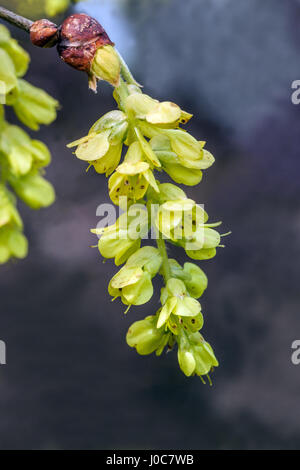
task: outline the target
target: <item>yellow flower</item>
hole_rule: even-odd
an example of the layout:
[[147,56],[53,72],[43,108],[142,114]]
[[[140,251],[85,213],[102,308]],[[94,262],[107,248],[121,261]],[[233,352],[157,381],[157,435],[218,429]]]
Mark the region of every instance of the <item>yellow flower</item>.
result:
[[143,93],[139,92],[130,94],[126,100],[125,105],[127,113],[134,115],[136,119],[144,121],[155,126],[170,127],[176,127],[181,123],[185,123],[191,119],[192,115],[182,110],[177,104],[170,102],[160,102]]
[[[149,163],[143,161],[143,152],[139,142],[134,142],[129,148],[129,149],[123,163],[117,167],[116,172],[109,178],[109,192],[111,200],[117,205],[120,205],[122,200],[123,202],[125,197],[128,205],[136,202],[143,198],[150,184],[157,193],[159,190],[152,171],[151,171]],[[120,199],[121,196],[124,199]]]
[[111,296],[115,298],[121,296],[122,302],[126,305],[141,305],[149,301],[153,294],[152,278],[156,275],[160,268],[162,259],[157,248],[147,246],[137,250],[127,261],[125,265],[111,280],[109,286],[109,292]]
[[99,250],[102,256],[106,258],[115,258],[115,264],[118,266],[126,262],[128,258],[140,248],[141,242],[141,238],[146,235],[149,229],[148,220],[148,215],[146,210],[139,214],[138,219],[133,205],[127,212],[121,215],[115,224],[102,229],[93,229],[92,232],[101,236],[98,245]]
[[188,295],[186,287],[183,281],[178,279],[172,278],[168,280],[165,290],[163,289],[161,301],[162,299],[163,306],[160,312],[158,321],[157,328],[159,328],[165,324],[168,320],[171,314],[176,315],[180,317],[195,317],[200,314],[201,310],[201,306],[199,302],[195,299],[189,296]]
[[77,147],[75,154],[78,159],[88,162],[93,165],[97,173],[105,173],[107,176],[113,173],[113,172],[120,162],[124,139],[125,141],[128,129],[128,124],[126,115],[121,111],[110,111],[94,124],[90,130],[88,135],[78,140],[71,143],[67,146],[68,148]]

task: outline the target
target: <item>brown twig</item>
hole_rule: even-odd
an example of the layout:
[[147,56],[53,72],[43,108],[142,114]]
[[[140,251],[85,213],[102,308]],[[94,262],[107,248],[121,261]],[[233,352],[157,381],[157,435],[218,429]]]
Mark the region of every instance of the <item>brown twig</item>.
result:
[[26,18],[16,14],[15,13],[10,11],[3,7],[0,7],[0,18],[4,19],[5,20],[11,24],[16,26],[25,31],[29,33],[31,27],[33,23],[34,22]]

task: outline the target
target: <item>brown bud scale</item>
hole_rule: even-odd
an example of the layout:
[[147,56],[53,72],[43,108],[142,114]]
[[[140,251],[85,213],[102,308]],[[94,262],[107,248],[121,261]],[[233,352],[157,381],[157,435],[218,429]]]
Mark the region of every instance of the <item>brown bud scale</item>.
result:
[[30,29],[30,37],[31,41],[35,46],[42,47],[52,47],[56,45],[58,41],[58,26],[46,19],[42,19],[33,23]]
[[93,59],[98,48],[107,45],[114,45],[103,28],[98,21],[86,14],[74,14],[66,19],[61,26],[59,34],[58,49],[59,54],[62,60],[78,70],[89,73]]

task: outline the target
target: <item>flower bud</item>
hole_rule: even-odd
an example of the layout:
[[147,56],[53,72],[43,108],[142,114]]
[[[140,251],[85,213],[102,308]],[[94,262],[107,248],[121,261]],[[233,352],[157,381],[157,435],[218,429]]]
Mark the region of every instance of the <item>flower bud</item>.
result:
[[178,360],[180,368],[184,373],[188,377],[192,375],[195,370],[196,364],[195,358],[191,352],[185,349],[180,349],[179,347],[178,352]]
[[104,29],[95,19],[85,14],[75,14],[68,17],[61,26],[59,34],[58,47],[59,54],[62,60],[66,63],[80,71],[85,71],[89,77],[90,88],[96,91],[97,85],[97,81],[101,79],[106,80],[114,86],[119,84],[121,67],[118,55],[114,48],[112,43]]
[[200,333],[193,333],[190,337],[194,356],[196,361],[196,366],[195,370],[196,374],[200,376],[209,374],[212,368],[213,367],[217,367],[219,364],[216,358],[213,350],[209,343],[206,342]]
[[184,263],[184,272],[190,274],[190,278],[184,281],[188,291],[191,296],[197,299],[197,298],[201,297],[203,293],[207,287],[208,282],[207,277],[201,268],[195,264],[191,263]]
[[42,19],[33,23],[30,29],[30,39],[33,45],[44,48],[48,48],[52,47],[56,45],[58,41],[58,26],[46,19]]
[[119,57],[116,51],[112,45],[107,45],[102,47],[101,47],[96,51],[95,56],[92,62],[91,69],[91,75],[90,86],[94,91],[94,79],[98,80],[102,80],[106,81],[115,87],[118,87],[120,83],[120,78],[121,66]]

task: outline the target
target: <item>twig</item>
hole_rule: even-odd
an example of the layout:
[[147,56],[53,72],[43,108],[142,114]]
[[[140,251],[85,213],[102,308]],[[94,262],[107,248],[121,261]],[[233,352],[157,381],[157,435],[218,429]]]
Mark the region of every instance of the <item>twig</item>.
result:
[[16,14],[10,11],[3,7],[0,7],[0,18],[1,18],[27,32],[30,32],[30,27],[31,27],[33,23],[34,22],[26,18]]

